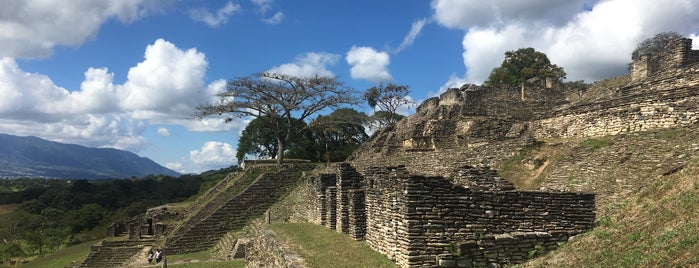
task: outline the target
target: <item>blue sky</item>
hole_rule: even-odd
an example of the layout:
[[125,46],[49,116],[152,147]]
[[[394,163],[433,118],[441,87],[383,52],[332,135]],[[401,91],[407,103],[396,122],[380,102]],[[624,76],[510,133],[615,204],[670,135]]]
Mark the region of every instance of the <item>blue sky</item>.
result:
[[[211,102],[215,93],[221,91],[226,80],[264,71],[275,71],[295,75],[334,75],[356,90],[364,90],[380,82],[392,82],[411,86],[411,100],[418,102],[464,83],[480,84],[494,67],[500,64],[506,51],[530,46],[547,54],[552,62],[564,67],[570,80],[592,81],[624,73],[632,51],[639,42],[662,31],[675,31],[699,41],[699,2],[695,0],[578,0],[570,1],[536,0],[507,1],[457,0],[316,1],[262,0],[214,1],[192,0],[142,0],[120,1],[99,0],[69,1],[0,0],[3,7],[0,11],[0,133],[37,136],[46,139],[95,147],[113,147],[132,151],[180,172],[196,172],[228,166],[237,162],[234,156],[239,132],[246,126],[245,118],[226,124],[219,118],[191,120],[195,105]],[[368,112],[369,107],[355,107]]]

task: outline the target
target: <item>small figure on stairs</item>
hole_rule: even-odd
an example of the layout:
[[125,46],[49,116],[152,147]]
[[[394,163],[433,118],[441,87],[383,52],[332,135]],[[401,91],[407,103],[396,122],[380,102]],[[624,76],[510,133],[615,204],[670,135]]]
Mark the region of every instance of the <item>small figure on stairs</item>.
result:
[[154,254],[152,250],[153,249],[149,250],[147,257],[147,260],[149,264],[151,264],[153,260],[154,256]]
[[155,255],[156,263],[160,263],[161,259],[162,261],[163,255],[163,254],[161,250],[159,249],[157,249]]

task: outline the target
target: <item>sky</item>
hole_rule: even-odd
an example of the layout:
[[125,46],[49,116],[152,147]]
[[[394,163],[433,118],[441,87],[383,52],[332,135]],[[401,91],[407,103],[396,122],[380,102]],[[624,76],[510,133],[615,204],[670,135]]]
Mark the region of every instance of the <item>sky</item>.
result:
[[[364,0],[342,1],[310,0],[238,0],[232,1],[173,0],[0,0],[0,133],[41,138],[93,147],[109,147],[131,151],[181,173],[194,173],[236,165],[235,151],[239,135],[250,119],[243,118],[227,123],[220,117],[192,119],[198,105],[214,102],[228,80],[268,71],[298,76],[331,75],[360,92],[379,83],[391,82],[410,86],[410,98],[417,103],[465,83],[480,84],[503,59],[505,52],[529,46],[547,54],[551,62],[564,68],[570,80],[594,81],[626,73],[631,53],[641,41],[661,32],[674,31],[694,40],[694,49],[699,48],[699,0],[516,0]],[[369,107],[354,107],[371,114]],[[404,109],[402,113],[410,114],[413,109]]]

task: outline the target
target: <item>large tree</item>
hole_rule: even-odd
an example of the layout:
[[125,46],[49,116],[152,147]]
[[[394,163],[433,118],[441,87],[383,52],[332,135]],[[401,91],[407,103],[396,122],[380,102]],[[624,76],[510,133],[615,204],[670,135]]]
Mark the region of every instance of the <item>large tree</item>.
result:
[[[373,115],[372,121],[380,128],[387,126],[393,125],[403,117],[396,112],[401,106],[413,104],[413,102],[407,97],[410,92],[408,85],[399,85],[391,83],[385,84],[381,83],[368,89],[364,92],[363,99],[367,102],[369,106],[376,111],[374,117]],[[378,106],[379,111],[375,110]]]
[[368,118],[365,114],[350,108],[342,108],[334,111],[328,115],[324,116],[319,116],[309,124],[313,135],[314,142],[319,151],[323,152],[322,159],[328,162],[341,161],[345,159],[366,140],[368,139],[364,126],[367,122]]
[[515,51],[506,51],[504,60],[500,66],[493,69],[485,83],[489,85],[500,84],[506,84],[520,86],[527,80],[535,77],[543,79],[548,78],[552,78],[560,81],[567,76],[563,68],[551,63],[546,54],[538,51],[531,47],[529,48],[522,48]]
[[358,100],[353,90],[347,87],[335,77],[316,76],[312,77],[298,77],[278,73],[264,72],[252,76],[239,78],[228,81],[226,89],[218,95],[219,99],[217,103],[198,106],[196,115],[200,118],[212,115],[228,115],[227,121],[231,121],[235,117],[267,118],[269,125],[277,140],[278,146],[277,160],[280,165],[283,161],[284,153],[293,134],[292,131],[282,131],[286,129],[292,129],[293,119],[304,120],[312,115],[327,108],[337,108],[347,104],[356,104]]
[[[240,163],[243,161],[246,155],[253,155],[259,158],[267,157],[273,159],[277,159],[278,149],[278,141],[274,132],[272,131],[273,125],[269,124],[275,121],[271,119],[263,117],[259,117],[253,119],[245,128],[241,134],[238,143],[236,156]],[[284,137],[288,131],[295,134],[290,137],[289,147],[299,147],[294,145],[294,143],[302,143],[301,140],[307,138],[302,133],[306,126],[305,122],[297,119],[293,119],[291,130],[282,128],[281,130]]]

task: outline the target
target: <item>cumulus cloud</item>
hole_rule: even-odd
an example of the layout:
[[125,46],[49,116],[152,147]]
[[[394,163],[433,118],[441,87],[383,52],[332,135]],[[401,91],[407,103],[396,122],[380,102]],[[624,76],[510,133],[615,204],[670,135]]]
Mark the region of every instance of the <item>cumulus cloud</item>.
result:
[[191,150],[188,157],[182,157],[176,161],[166,163],[165,166],[171,169],[184,174],[191,173],[200,173],[209,170],[224,168],[237,164],[237,159],[235,156],[236,149],[228,143],[215,141],[206,141],[200,149]]
[[5,0],[0,11],[0,57],[25,58],[39,58],[49,56],[56,45],[77,46],[96,36],[102,23],[112,18],[117,19],[124,23],[129,23],[152,12],[159,10],[165,5],[169,5],[170,0],[142,0],[120,1],[103,0],[83,1],[62,1],[58,0],[42,1]]
[[334,74],[329,70],[327,68],[337,63],[340,57],[338,54],[309,52],[296,58],[294,62],[285,64],[271,68],[268,72],[281,73],[301,77],[326,76],[334,76]]
[[200,150],[194,150],[190,151],[190,159],[193,163],[201,165],[232,165],[238,162],[236,156],[235,158],[236,151],[230,144],[221,142],[209,141],[204,144]]
[[542,0],[520,1],[472,1],[436,0],[431,3],[434,13],[433,19],[445,27],[462,29],[466,31],[462,43],[464,49],[463,58],[467,71],[463,79],[472,83],[481,83],[486,79],[491,70],[502,62],[505,51],[526,47],[532,47],[547,54],[552,62],[565,68],[569,80],[583,80],[592,81],[626,73],[631,53],[639,42],[662,31],[675,31],[688,35],[699,32],[699,18],[695,15],[699,10],[699,2],[693,1],[616,0],[600,1],[548,1]]
[[225,124],[221,118],[210,118],[203,120],[190,120],[196,105],[214,102],[215,94],[225,89],[225,81],[218,80],[206,85],[203,81],[207,66],[204,54],[193,49],[184,50],[167,41],[160,39],[147,47],[143,61],[130,69],[125,84],[114,84],[113,75],[107,68],[89,68],[85,73],[85,78],[78,90],[70,91],[57,85],[48,77],[41,74],[24,72],[13,58],[0,58],[0,102],[0,132],[22,135],[32,135],[53,140],[95,147],[111,147],[136,151],[140,150],[146,143],[142,135],[148,124],[161,123],[182,125],[193,131],[220,131],[243,127],[245,121],[239,120],[232,124]]
[[428,21],[428,20],[424,18],[413,22],[410,32],[404,37],[404,39],[397,49],[395,49],[394,53],[397,53],[412,45],[417,37],[420,33],[425,25]]
[[365,79],[374,82],[389,81],[393,79],[388,70],[388,66],[390,62],[390,57],[388,53],[376,51],[374,48],[368,47],[358,47],[354,46],[347,52],[346,59],[347,63],[351,66],[350,73],[351,77],[355,79]]
[[240,5],[234,4],[229,1],[224,6],[220,8],[214,13],[211,13],[208,9],[204,8],[191,9],[189,12],[190,18],[195,21],[202,22],[206,24],[211,27],[216,27],[222,24],[227,23],[229,17],[233,14],[240,10]]

